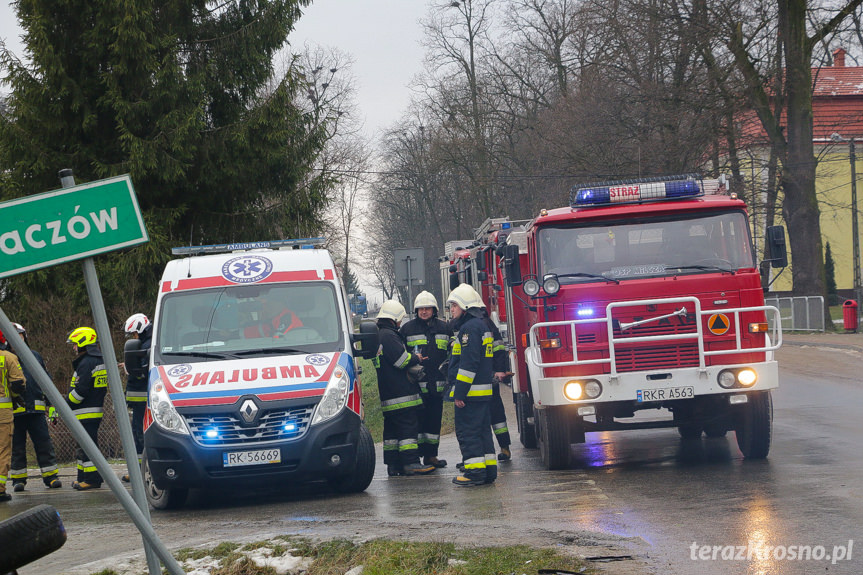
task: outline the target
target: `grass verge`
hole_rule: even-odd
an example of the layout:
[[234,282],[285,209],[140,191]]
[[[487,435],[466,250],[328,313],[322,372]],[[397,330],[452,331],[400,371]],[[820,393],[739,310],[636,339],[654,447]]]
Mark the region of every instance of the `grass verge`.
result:
[[[302,571],[308,575],[343,575],[350,570],[362,565],[362,575],[496,575],[513,573],[529,575],[536,574],[541,569],[552,569],[578,573],[590,573],[594,572],[584,562],[553,549],[535,548],[524,545],[500,547],[459,547],[452,543],[430,542],[410,542],[379,539],[358,543],[342,539],[315,543],[303,537],[282,536],[275,539],[242,546],[225,542],[212,549],[188,549],[179,551],[177,555],[179,561],[212,559],[212,575],[271,575],[277,572],[275,565],[288,556],[307,558]],[[257,559],[250,558],[250,554],[256,554]]]

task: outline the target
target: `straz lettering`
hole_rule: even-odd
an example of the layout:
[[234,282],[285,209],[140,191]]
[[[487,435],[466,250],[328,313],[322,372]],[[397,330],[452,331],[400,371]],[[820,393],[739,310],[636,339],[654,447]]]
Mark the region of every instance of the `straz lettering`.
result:
[[321,375],[313,365],[284,365],[277,367],[254,368],[241,370],[206,372],[194,374],[185,374],[179,377],[173,386],[180,389],[185,388],[190,385],[194,387],[198,386],[228,383],[238,383],[240,380],[250,382],[260,379],[273,380],[280,378],[285,379],[304,378],[317,378]]
[[635,185],[629,186],[618,186],[609,188],[609,199],[614,202],[615,201],[619,202],[631,200],[639,198],[639,186]]

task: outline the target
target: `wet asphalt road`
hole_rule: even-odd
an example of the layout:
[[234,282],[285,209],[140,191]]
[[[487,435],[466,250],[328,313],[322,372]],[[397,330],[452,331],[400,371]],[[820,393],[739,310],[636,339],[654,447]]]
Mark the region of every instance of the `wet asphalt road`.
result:
[[[450,485],[458,452],[454,437],[444,437],[441,454],[451,465],[433,476],[388,479],[379,460],[375,479],[365,494],[335,497],[316,485],[265,493],[224,492],[197,493],[181,512],[153,512],[154,527],[172,549],[224,541],[253,541],[280,534],[360,538],[387,537],[480,544],[522,543],[557,546],[585,556],[632,556],[628,559],[604,564],[610,573],[863,574],[863,461],[861,445],[863,438],[863,351],[788,344],[779,353],[782,378],[780,391],[775,394],[774,442],[768,461],[743,461],[731,432],[726,438],[682,443],[673,429],[587,435],[587,444],[572,446],[576,462],[569,471],[542,471],[537,450],[523,450],[516,438],[513,461],[503,466],[496,486],[462,489]],[[130,558],[140,561],[142,540],[109,491],[77,493],[68,488],[49,492],[32,480],[28,490],[0,508],[0,520],[41,502],[58,507],[70,537],[62,550],[18,571],[23,575],[47,573],[92,573],[109,566],[115,569]],[[851,560],[792,561],[754,556],[752,561],[691,559],[692,547],[731,545],[824,545],[826,554],[854,539]]]

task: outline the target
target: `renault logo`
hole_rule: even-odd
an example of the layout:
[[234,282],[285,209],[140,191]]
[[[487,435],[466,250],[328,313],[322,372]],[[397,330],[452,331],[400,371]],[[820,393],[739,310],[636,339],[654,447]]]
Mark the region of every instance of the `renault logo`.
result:
[[250,399],[246,399],[242,404],[239,411],[242,418],[246,423],[252,423],[255,419],[258,413],[259,409],[255,402]]

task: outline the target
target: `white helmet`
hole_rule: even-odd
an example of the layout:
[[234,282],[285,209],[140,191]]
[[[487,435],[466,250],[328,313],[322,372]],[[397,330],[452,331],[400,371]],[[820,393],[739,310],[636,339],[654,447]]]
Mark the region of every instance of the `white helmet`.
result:
[[470,308],[475,308],[484,307],[481,297],[471,285],[462,283],[451,291],[446,304],[454,303],[458,305],[462,310],[466,310]]
[[414,311],[420,308],[429,307],[433,308],[436,310],[438,309],[438,305],[436,299],[433,294],[427,291],[423,291],[416,295],[414,302]]
[[126,334],[136,333],[140,334],[150,325],[150,321],[144,313],[135,313],[125,321],[124,328]]
[[18,333],[22,335],[26,335],[26,330],[21,324],[14,322],[12,322],[13,327],[15,328]]
[[399,302],[395,300],[387,300],[382,305],[379,311],[376,319],[390,319],[398,323],[405,317],[406,311],[403,305]]

